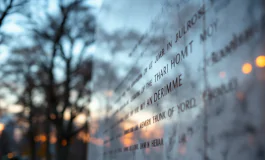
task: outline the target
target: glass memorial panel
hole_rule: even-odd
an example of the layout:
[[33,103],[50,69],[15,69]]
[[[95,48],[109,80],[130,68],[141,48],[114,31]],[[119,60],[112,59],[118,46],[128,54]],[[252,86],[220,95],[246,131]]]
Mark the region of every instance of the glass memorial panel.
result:
[[96,49],[94,71],[94,94],[92,99],[91,138],[89,148],[89,159],[104,160],[203,160],[227,160],[231,159],[250,160],[260,160],[265,159],[265,82],[265,58],[264,41],[265,15],[264,10],[265,2],[261,0],[156,0],[136,0],[132,1],[116,0],[104,0],[97,22]]

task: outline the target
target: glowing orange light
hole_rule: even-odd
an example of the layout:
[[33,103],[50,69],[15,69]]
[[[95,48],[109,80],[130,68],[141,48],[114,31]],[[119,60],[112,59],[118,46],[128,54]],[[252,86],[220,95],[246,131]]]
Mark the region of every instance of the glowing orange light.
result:
[[[81,133],[80,131],[77,137],[77,139],[81,140],[85,143],[88,143],[90,139],[90,135],[89,134],[84,132],[85,131],[81,131]],[[93,138],[92,136],[91,138]]]
[[5,126],[4,124],[0,123],[0,132],[2,132],[4,130]]
[[265,56],[258,56],[256,59],[256,66],[261,68],[265,67]]
[[225,78],[226,74],[226,72],[223,72],[223,71],[219,73],[219,75],[221,78]]
[[245,74],[249,74],[252,70],[252,65],[249,63],[245,63],[242,67],[242,72]]
[[[125,146],[129,146],[133,144],[134,142],[134,133],[132,132],[130,133],[129,133],[124,136],[122,136],[124,137],[120,139],[120,142]],[[125,130],[132,127],[134,125],[130,122],[126,122],[125,124],[124,122],[124,130]]]
[[9,159],[13,158],[14,154],[13,156],[13,153],[8,153],[7,156]]
[[131,131],[131,133],[125,135],[121,140],[121,142],[122,142],[124,146],[129,146],[133,144],[134,142],[133,138],[134,140],[134,135]]
[[44,135],[40,135],[39,138],[39,139],[41,142],[45,142],[47,139],[48,138]]
[[67,145],[67,141],[66,140],[62,140],[62,146],[66,146]]
[[57,142],[57,138],[55,136],[51,136],[50,138],[50,142],[51,144],[55,144]]

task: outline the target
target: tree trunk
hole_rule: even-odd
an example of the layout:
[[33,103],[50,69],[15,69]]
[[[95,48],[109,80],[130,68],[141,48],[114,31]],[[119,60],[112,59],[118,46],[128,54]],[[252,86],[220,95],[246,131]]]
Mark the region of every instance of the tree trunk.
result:
[[63,141],[58,141],[57,144],[57,160],[67,160],[69,155],[69,151],[70,147],[69,142],[68,140],[66,145],[62,145],[61,142]]
[[31,153],[31,160],[35,160],[36,158],[36,154],[35,141],[34,137],[35,139],[35,128],[34,126],[36,123],[34,125],[33,120],[33,108],[34,110],[32,99],[32,90],[29,90],[28,93],[29,103],[30,109],[29,122],[29,137],[30,141]]
[[30,126],[29,133],[30,141],[31,155],[31,160],[36,160],[36,151],[35,144],[36,144],[34,139],[35,135],[33,129],[33,125],[31,120],[30,122]]
[[45,131],[47,136],[46,147],[46,160],[51,160],[50,149],[50,122],[51,121],[47,120],[46,125],[46,130]]

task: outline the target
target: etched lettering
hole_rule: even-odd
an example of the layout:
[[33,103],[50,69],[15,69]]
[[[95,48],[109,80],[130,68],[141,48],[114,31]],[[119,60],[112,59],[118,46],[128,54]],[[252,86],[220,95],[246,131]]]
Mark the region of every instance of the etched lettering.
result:
[[162,146],[163,144],[163,138],[159,139],[156,139],[152,140],[152,147]]
[[174,56],[174,57],[171,61],[171,69],[173,68],[183,60],[187,57],[188,57],[189,53],[192,53],[192,48],[193,40],[189,42],[189,45],[185,46],[184,50],[181,50],[181,52],[176,54],[176,56]]

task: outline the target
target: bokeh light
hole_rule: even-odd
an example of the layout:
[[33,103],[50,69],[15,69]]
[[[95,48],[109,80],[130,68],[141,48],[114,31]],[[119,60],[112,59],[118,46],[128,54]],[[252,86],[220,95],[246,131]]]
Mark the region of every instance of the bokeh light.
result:
[[9,159],[13,158],[14,156],[14,154],[12,153],[8,153],[7,156]]
[[247,74],[251,73],[252,69],[252,65],[250,63],[247,63],[243,64],[242,68],[242,72],[245,74]]
[[65,140],[66,139],[62,140],[61,144],[63,145],[61,146],[66,146],[67,145],[67,141]]
[[265,56],[261,55],[262,56],[258,56],[256,59],[256,66],[261,68],[265,67]]
[[0,132],[2,132],[4,130],[5,126],[3,123],[0,123]]

